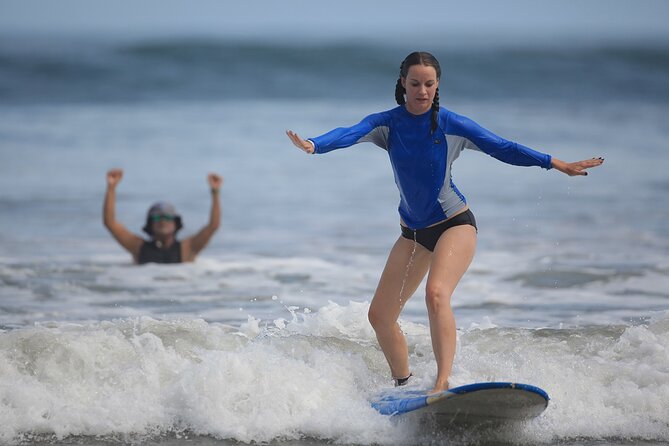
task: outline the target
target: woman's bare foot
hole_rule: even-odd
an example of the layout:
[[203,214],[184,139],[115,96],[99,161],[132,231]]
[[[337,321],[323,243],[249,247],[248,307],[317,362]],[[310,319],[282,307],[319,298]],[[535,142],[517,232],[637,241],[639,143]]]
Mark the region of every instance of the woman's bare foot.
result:
[[433,389],[428,392],[429,395],[437,394],[449,390],[450,387],[448,381],[444,381],[446,382],[439,382],[435,383],[435,385]]

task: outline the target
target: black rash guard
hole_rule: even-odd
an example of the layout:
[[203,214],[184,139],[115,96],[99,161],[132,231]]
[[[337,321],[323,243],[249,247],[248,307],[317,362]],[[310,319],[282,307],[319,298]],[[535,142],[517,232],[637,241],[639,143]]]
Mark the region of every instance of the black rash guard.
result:
[[155,263],[163,264],[172,263],[182,263],[181,254],[181,243],[177,240],[168,248],[163,249],[158,246],[155,240],[149,242],[145,241],[141,247],[140,250],[137,261],[138,264]]

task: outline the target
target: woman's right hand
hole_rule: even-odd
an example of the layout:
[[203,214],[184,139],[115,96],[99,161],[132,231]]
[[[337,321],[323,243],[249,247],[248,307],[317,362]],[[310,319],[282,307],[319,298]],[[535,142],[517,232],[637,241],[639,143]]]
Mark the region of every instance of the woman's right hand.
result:
[[287,130],[286,133],[296,147],[300,148],[300,149],[309,154],[313,154],[315,150],[313,143],[307,140],[300,138],[297,134],[290,130]]
[[121,180],[123,175],[123,170],[118,168],[113,168],[115,169],[110,169],[107,173],[107,182],[108,186],[112,188],[116,186]]
[[207,180],[208,184],[212,191],[218,191],[221,187],[222,186],[224,181],[223,177],[215,173],[209,173],[207,177]]

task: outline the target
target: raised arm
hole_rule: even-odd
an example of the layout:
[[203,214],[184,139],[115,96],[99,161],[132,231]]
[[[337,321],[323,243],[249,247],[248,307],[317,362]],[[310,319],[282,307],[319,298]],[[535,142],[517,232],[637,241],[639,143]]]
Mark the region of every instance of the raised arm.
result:
[[223,178],[215,173],[210,173],[207,178],[211,193],[211,203],[210,218],[208,224],[204,227],[196,234],[188,239],[184,240],[183,245],[184,261],[193,261],[198,254],[207,244],[220,225],[221,215],[220,196],[219,198],[220,188],[223,183]]
[[103,223],[120,245],[133,255],[135,259],[138,257],[140,249],[144,241],[142,238],[132,233],[122,224],[115,219],[116,186],[121,181],[123,174],[123,170],[119,169],[110,169],[107,174],[107,187],[103,207]]

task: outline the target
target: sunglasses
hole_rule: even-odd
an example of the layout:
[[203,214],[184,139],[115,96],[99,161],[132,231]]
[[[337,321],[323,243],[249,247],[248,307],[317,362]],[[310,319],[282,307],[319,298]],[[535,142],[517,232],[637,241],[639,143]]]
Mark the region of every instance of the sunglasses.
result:
[[150,218],[152,222],[157,222],[163,220],[169,221],[173,221],[177,218],[175,216],[169,215],[151,215]]

